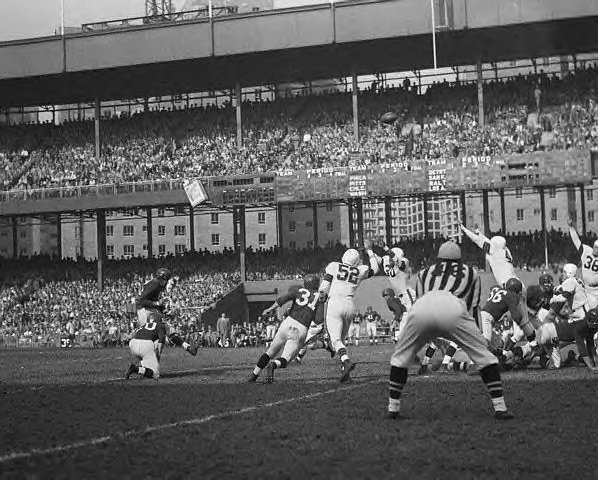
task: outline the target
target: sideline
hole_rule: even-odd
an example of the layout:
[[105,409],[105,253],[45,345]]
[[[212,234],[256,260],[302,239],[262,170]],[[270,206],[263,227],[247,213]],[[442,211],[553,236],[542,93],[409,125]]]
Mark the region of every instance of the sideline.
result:
[[231,410],[224,412],[193,419],[183,420],[177,422],[147,427],[139,430],[132,430],[121,432],[111,435],[93,438],[71,443],[48,448],[40,449],[35,448],[27,451],[16,452],[10,453],[0,456],[0,464],[8,463],[12,461],[32,458],[33,457],[65,452],[87,447],[107,444],[113,441],[135,437],[143,436],[149,433],[165,431],[185,426],[192,426],[201,425],[212,421],[244,414],[256,411],[263,409],[315,398],[340,392],[354,389],[383,381],[379,378],[361,383],[354,383],[348,386],[341,386],[336,388],[300,396],[293,397],[264,404],[247,407],[237,410]]

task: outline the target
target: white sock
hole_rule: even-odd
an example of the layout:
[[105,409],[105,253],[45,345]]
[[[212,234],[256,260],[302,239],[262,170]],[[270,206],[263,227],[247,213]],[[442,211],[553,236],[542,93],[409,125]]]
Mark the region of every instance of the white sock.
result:
[[400,399],[395,399],[389,398],[389,402],[388,409],[389,412],[400,412]]
[[341,356],[340,360],[341,362],[345,362],[345,361],[349,360],[349,358],[347,354],[345,354]]
[[253,374],[257,376],[259,375],[262,370],[262,369],[256,366],[253,371]]
[[443,364],[448,365],[450,362],[452,358],[452,357],[448,355],[445,355],[443,359]]
[[506,403],[505,402],[504,397],[499,397],[497,398],[492,398],[492,401],[494,408],[495,411],[507,411]]
[[183,349],[187,350],[190,346],[191,345],[186,342],[183,342],[182,347]]
[[141,366],[139,366],[138,369],[138,374],[142,376],[144,375],[146,370],[145,367]]

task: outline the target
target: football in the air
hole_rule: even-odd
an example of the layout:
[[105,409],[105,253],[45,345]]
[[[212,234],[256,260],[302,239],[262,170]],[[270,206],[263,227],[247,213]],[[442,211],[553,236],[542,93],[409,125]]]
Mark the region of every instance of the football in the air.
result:
[[380,118],[381,123],[390,124],[394,123],[397,119],[397,115],[395,113],[391,112],[385,112]]

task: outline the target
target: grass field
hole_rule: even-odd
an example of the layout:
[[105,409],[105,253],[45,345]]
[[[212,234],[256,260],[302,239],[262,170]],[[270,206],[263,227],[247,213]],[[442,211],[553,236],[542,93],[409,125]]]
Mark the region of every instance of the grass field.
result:
[[353,382],[345,385],[338,384],[338,364],[323,351],[310,352],[303,363],[278,372],[275,384],[247,384],[243,382],[261,351],[254,349],[202,349],[195,358],[178,349],[167,349],[163,358],[163,377],[158,380],[121,379],[129,360],[127,349],[86,350],[0,351],[0,432],[0,478],[158,478],[239,479],[442,478],[596,478],[595,436],[597,431],[596,396],[598,380],[582,367],[555,371],[519,371],[505,374],[506,399],[517,420],[502,423],[493,419],[485,388],[477,376],[436,374],[424,377],[410,376],[403,402],[407,419],[393,422],[384,418],[387,401],[386,383],[391,345],[352,347],[353,359],[358,362]]

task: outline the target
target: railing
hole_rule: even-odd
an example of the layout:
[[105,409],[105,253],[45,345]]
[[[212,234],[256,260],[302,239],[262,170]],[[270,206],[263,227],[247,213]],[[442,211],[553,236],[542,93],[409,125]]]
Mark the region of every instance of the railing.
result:
[[[210,18],[210,8],[207,6],[200,9],[187,11],[167,13],[161,13],[156,15],[152,15],[119,19],[101,22],[82,24],[82,32],[92,32],[119,29],[123,29],[140,26],[186,21],[190,21]],[[221,7],[212,7],[211,12],[211,17],[218,17],[226,15],[236,15],[239,11],[239,6],[223,6]]]
[[35,200],[48,200],[64,198],[70,198],[86,196],[108,196],[148,192],[153,192],[175,190],[180,190],[184,188],[185,180],[163,180],[161,181],[153,181],[131,182],[115,184],[89,185],[85,185],[65,187],[40,188],[27,190],[13,190],[0,192],[0,202],[9,202]]

